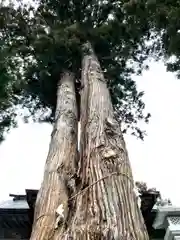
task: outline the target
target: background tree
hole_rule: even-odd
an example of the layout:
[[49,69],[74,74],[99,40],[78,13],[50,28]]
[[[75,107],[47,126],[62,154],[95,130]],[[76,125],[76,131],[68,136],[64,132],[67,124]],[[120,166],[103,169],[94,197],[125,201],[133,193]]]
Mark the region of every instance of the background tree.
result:
[[11,127],[16,125],[15,116],[16,118],[15,109],[15,105],[17,105],[19,101],[19,98],[17,97],[18,91],[18,81],[14,81],[18,79],[18,73],[16,77],[12,75],[9,59],[10,59],[12,54],[9,50],[8,42],[12,41],[12,37],[11,33],[7,27],[8,23],[12,21],[11,17],[13,14],[14,10],[10,7],[3,7],[1,2],[0,7],[0,142],[5,139],[4,138],[4,132],[8,131]]

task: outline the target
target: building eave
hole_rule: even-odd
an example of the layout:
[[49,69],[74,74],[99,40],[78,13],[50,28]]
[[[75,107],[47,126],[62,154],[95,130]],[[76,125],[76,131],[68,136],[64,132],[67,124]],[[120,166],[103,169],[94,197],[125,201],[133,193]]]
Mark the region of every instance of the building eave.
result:
[[163,207],[158,207],[156,216],[155,220],[153,224],[153,228],[158,229],[166,228],[168,227],[167,218],[169,216],[180,216],[180,208],[178,207],[179,208],[172,206],[167,206]]

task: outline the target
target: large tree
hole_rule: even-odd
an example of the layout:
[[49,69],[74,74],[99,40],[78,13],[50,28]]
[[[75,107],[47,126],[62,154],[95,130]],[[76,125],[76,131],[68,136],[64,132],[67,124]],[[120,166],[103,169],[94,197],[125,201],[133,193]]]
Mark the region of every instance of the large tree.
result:
[[[56,138],[52,134],[52,143],[47,161],[43,183],[38,196],[38,200],[36,204],[35,215],[31,239],[85,239],[149,239],[137,201],[134,191],[134,184],[128,156],[120,126],[115,118],[110,96],[104,76],[97,58],[94,53],[90,43],[83,44],[83,55],[82,76],[81,80],[84,86],[82,90],[80,115],[81,129],[80,149],[81,153],[78,159],[78,165],[71,166],[75,159],[75,147],[69,148],[69,144],[73,146],[71,138],[74,137],[74,131],[75,125],[71,123],[69,128],[69,121],[78,122],[72,110],[75,110],[74,100],[75,96],[70,89],[64,90],[62,83],[61,92],[57,99],[56,116],[62,116],[62,120],[57,118],[54,126],[55,130],[59,126]],[[74,145],[77,141],[77,137],[75,134]],[[68,97],[68,93],[72,94],[73,98]],[[73,78],[69,83],[73,84]]]
[[[19,89],[22,88],[21,94],[25,106],[33,106],[32,102],[36,102],[36,108],[50,107],[52,111],[49,119],[54,122],[55,135],[53,135],[45,170],[44,180],[38,196],[36,211],[31,239],[65,238],[70,235],[73,239],[149,239],[146,232],[133,190],[133,180],[127,152],[119,124],[122,120],[134,129],[143,138],[142,132],[136,126],[137,120],[141,119],[148,120],[143,114],[144,105],[141,99],[143,93],[138,93],[134,82],[131,78],[131,74],[141,70],[144,62],[150,52],[145,43],[150,38],[151,21],[145,21],[149,10],[143,1],[67,1],[56,1],[44,0],[39,2],[38,10],[31,9],[27,10],[21,7],[13,13],[15,24],[10,17],[10,23],[1,26],[5,33],[11,30],[14,35],[10,34],[11,38],[6,44],[11,54],[9,61],[8,73],[15,77],[21,65]],[[77,119],[73,118],[75,114],[75,96],[76,94],[78,111],[81,118],[81,156],[78,160],[79,168],[73,166],[75,159],[77,138],[76,133]],[[62,81],[61,87],[57,88],[60,74],[67,76]],[[66,72],[73,72],[74,79],[68,76]],[[81,109],[79,102],[81,89]],[[67,145],[67,152],[63,149]],[[89,47],[84,48],[87,42]],[[83,57],[83,66],[80,65]],[[80,81],[81,72],[83,73]]]
[[[124,118],[126,122],[135,123],[137,118],[143,118],[142,112],[144,105],[141,100],[142,93],[138,94],[134,81],[130,78],[130,74],[134,73],[134,69],[128,61],[136,61],[140,67],[145,59],[143,55],[146,49],[144,42],[146,35],[146,28],[142,28],[139,22],[132,23],[132,17],[128,18],[124,6],[112,3],[96,2],[89,3],[77,1],[65,3],[42,1],[37,11],[33,13],[33,17],[29,17],[29,12],[25,10],[18,16],[20,19],[19,24],[13,25],[16,29],[16,38],[10,44],[11,49],[15,49],[15,57],[10,58],[14,67],[17,61],[17,55],[22,61],[22,84],[24,96],[29,100],[28,95],[42,106],[49,106],[52,110],[51,119],[55,120],[54,128],[57,135],[53,135],[45,170],[44,179],[38,197],[31,239],[65,238],[70,235],[75,239],[90,239],[94,238],[115,239],[127,238],[138,239],[148,239],[148,237],[138,205],[133,190],[133,179],[125,145],[120,127],[117,123]],[[81,118],[82,132],[81,157],[78,169],[73,168],[73,174],[68,159],[74,161],[75,155],[75,149],[65,152],[63,147],[72,144],[72,137],[75,125],[69,123],[72,119],[68,112],[73,109],[73,102],[64,107],[69,100],[68,92],[75,95],[71,89],[64,93],[63,83],[60,97],[57,85],[60,73],[66,74],[67,70],[73,72],[76,79],[76,92],[79,96],[79,84],[84,94],[84,99],[95,98],[85,106],[82,99],[82,108],[78,105],[80,115],[89,112],[87,116]],[[85,42],[90,42],[95,50],[96,55],[89,55],[90,48],[83,49]],[[81,67],[81,62],[84,55],[86,56],[84,60],[85,66],[90,61],[90,68]],[[69,187],[69,181],[74,179],[73,192]],[[97,91],[93,93],[92,88],[99,86],[100,99]],[[114,111],[112,106],[107,84],[111,92],[111,96],[114,104]],[[80,82],[81,68],[85,75]],[[99,58],[103,71],[102,73],[97,57]],[[107,83],[99,84],[107,78]],[[59,116],[67,117],[62,119],[58,119]],[[117,133],[115,133],[114,124],[117,128]],[[109,14],[114,15],[111,20]],[[97,189],[101,189],[98,196]],[[85,206],[86,212],[81,209]],[[63,213],[59,212],[62,207]],[[92,77],[90,71],[92,67]],[[71,85],[75,81],[71,80]],[[87,85],[91,86],[89,90]],[[135,115],[133,112],[135,106]],[[85,121],[87,125],[83,126]],[[112,184],[114,188],[110,189]],[[59,111],[61,115],[57,115]]]

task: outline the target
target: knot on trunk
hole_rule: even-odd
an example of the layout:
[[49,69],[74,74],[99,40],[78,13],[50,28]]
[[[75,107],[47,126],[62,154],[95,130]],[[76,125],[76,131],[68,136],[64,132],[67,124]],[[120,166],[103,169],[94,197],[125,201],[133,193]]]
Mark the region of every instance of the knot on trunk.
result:
[[116,151],[110,148],[105,148],[103,152],[102,153],[103,158],[106,159],[113,159],[118,157],[118,155]]
[[105,121],[105,131],[109,136],[113,136],[118,134],[119,132],[119,126],[116,121],[112,118],[111,117],[107,117]]

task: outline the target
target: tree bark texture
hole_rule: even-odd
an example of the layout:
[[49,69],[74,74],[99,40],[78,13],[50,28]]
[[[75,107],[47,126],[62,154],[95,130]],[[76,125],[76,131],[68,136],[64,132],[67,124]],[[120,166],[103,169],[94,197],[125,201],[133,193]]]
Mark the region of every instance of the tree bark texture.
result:
[[[74,85],[74,76],[70,73],[65,73],[60,80],[57,91],[57,102],[55,120],[49,150],[48,156],[46,161],[43,181],[37,197],[33,228],[30,240],[40,240],[59,239],[57,236],[57,231],[59,234],[59,225],[61,230],[65,227],[66,222],[70,216],[69,211],[70,206],[68,202],[69,197],[75,192],[75,180],[74,178],[76,171],[77,136],[77,109]],[[61,206],[62,212],[61,216],[55,212],[59,206]]]
[[139,209],[134,191],[134,183],[130,164],[126,147],[120,127],[113,114],[113,109],[110,96],[105,79],[102,72],[100,65],[94,53],[90,44],[85,44],[86,51],[82,65],[82,83],[83,87],[81,97],[81,156],[78,173],[82,181],[81,189],[76,199],[76,211],[73,220],[69,226],[64,239],[83,240],[98,240],[102,239],[106,240],[147,240],[149,239],[140,209]]

